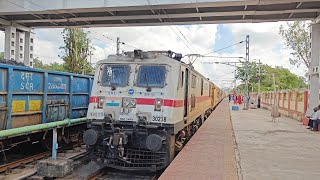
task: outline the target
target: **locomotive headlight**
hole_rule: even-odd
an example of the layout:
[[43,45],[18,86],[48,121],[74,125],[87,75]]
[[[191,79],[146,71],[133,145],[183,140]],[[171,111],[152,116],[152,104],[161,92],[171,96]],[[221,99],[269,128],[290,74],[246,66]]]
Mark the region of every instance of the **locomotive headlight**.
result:
[[134,98],[123,98],[122,103],[122,105],[123,107],[132,108],[136,107],[136,99]]
[[161,108],[163,101],[161,98],[156,98],[155,101],[155,111],[161,111]]
[[98,100],[98,108],[103,108],[105,98],[102,96],[100,96]]
[[131,99],[130,101],[130,105],[134,107],[135,107],[136,104],[136,100],[135,99]]

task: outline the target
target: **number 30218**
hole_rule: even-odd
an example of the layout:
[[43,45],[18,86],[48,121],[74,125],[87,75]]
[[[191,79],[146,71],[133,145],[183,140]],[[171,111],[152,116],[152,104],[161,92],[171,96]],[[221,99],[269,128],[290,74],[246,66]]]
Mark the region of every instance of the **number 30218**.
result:
[[167,117],[157,116],[153,116],[153,117],[152,121],[155,122],[166,122],[167,121]]

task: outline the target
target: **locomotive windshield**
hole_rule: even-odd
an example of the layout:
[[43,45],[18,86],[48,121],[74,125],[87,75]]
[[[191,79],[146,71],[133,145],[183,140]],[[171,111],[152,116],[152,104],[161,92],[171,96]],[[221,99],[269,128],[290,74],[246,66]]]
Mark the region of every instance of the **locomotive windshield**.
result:
[[101,80],[101,85],[106,86],[118,86],[122,87],[126,86],[128,82],[129,70],[129,66],[123,65],[104,65]]
[[140,87],[163,87],[165,83],[165,78],[166,68],[163,66],[141,66],[139,69],[138,76],[138,80],[137,85]]

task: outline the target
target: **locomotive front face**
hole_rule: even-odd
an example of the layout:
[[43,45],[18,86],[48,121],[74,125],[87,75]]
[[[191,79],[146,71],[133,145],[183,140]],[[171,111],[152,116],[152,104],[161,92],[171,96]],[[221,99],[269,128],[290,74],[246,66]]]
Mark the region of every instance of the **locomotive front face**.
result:
[[170,134],[166,124],[170,124],[169,116],[171,112],[169,107],[173,105],[172,101],[165,98],[169,95],[169,88],[167,78],[170,71],[170,66],[163,64],[159,64],[147,62],[126,62],[118,63],[106,62],[98,65],[95,78],[87,116],[92,121],[89,125],[90,129],[84,133],[84,141],[94,158],[99,161],[110,167],[128,170],[156,170],[164,168],[169,162],[169,154]]
[[93,93],[90,99],[88,118],[97,120],[101,119],[110,118],[117,122],[122,122],[143,124],[154,123],[167,123],[167,114],[163,106],[168,102],[164,100],[164,96],[165,90],[167,69],[166,65],[156,65],[148,64],[150,65],[134,64],[102,64],[100,67],[100,71],[97,83],[98,86],[94,86]]

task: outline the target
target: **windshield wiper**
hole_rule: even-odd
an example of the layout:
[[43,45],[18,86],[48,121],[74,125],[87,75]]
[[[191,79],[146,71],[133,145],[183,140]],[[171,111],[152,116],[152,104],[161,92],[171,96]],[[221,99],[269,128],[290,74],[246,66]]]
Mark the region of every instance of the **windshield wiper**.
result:
[[110,82],[111,90],[116,90],[116,87],[119,86],[119,83],[114,83]]
[[147,87],[146,91],[149,92],[151,91],[151,87],[149,87],[148,79],[147,74],[146,72],[144,75],[144,80],[146,81]]

